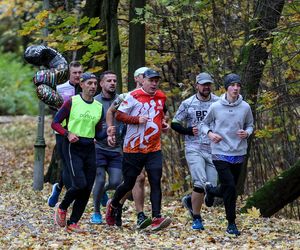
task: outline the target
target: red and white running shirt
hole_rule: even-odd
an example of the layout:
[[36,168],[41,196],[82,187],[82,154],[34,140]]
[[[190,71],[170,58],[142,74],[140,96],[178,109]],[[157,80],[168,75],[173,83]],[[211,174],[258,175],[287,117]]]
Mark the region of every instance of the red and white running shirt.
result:
[[119,111],[130,116],[131,118],[135,118],[141,116],[147,116],[148,120],[146,124],[133,124],[131,119],[123,120],[123,122],[127,123],[127,129],[124,142],[123,151],[127,153],[147,153],[156,151],[161,150],[161,136],[162,120],[164,117],[164,111],[163,111],[166,99],[166,95],[160,90],[157,90],[154,95],[150,95],[141,88],[139,88],[127,94],[124,100],[119,107],[118,110]]

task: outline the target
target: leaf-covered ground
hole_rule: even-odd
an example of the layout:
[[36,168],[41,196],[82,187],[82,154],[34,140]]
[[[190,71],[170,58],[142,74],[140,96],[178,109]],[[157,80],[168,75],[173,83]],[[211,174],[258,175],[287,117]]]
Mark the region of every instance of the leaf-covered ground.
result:
[[[109,227],[105,224],[101,225],[90,225],[89,220],[92,209],[92,199],[90,199],[87,209],[81,221],[81,225],[86,229],[86,235],[68,234],[65,230],[53,224],[53,209],[47,206],[47,198],[51,190],[51,185],[47,183],[41,192],[32,190],[34,152],[33,147],[35,141],[36,125],[36,118],[23,116],[21,117],[0,117],[0,185],[1,189],[0,196],[0,249],[7,249],[238,249],[300,249],[300,222],[296,221],[274,218],[268,219],[259,217],[258,212],[254,209],[247,214],[238,215],[237,224],[242,233],[241,237],[230,237],[225,234],[226,222],[224,218],[224,211],[222,207],[204,208],[202,214],[205,221],[205,231],[199,232],[190,230],[191,222],[188,214],[180,202],[180,197],[163,197],[163,212],[173,218],[171,226],[163,231],[152,233],[149,228],[142,231],[135,230],[135,214],[132,202],[127,202],[123,218],[123,228]],[[50,118],[46,117],[45,136],[47,145],[45,169],[49,160],[54,141],[54,137],[49,126]],[[150,207],[148,199],[145,210],[150,214]]]

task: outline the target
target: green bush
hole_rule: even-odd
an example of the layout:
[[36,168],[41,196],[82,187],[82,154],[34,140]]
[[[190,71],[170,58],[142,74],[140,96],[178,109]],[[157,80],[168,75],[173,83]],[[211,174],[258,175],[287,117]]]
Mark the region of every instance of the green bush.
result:
[[33,115],[37,114],[38,103],[38,99],[36,96],[35,87],[32,81],[32,78],[36,69],[31,68],[29,65],[24,65],[23,59],[15,54],[11,53],[0,53],[0,87],[2,91],[0,98],[0,115],[20,115],[24,114]]

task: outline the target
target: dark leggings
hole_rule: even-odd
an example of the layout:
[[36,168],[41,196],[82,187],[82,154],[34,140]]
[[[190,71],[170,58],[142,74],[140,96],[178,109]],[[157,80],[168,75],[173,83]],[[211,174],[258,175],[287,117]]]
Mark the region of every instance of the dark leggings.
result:
[[117,188],[112,201],[112,205],[115,207],[121,206],[120,205],[119,201],[124,197],[126,193],[132,190],[135,184],[137,177],[141,172],[144,166],[147,173],[150,186],[150,199],[152,207],[152,217],[161,217],[161,203],[162,195],[161,188],[162,166],[162,155],[160,150],[155,152],[147,153],[148,154],[136,153],[124,153],[123,162],[123,182]]
[[122,170],[118,168],[110,168],[107,170],[109,178],[108,184],[105,185],[106,173],[105,166],[99,166],[101,167],[97,167],[96,174],[96,176],[93,190],[94,208],[94,212],[100,212],[100,202],[104,192],[111,189],[115,190],[120,183],[122,178]]
[[69,220],[67,224],[76,223],[80,220],[83,213],[88,202],[89,198],[94,182],[96,170],[95,155],[95,144],[83,145],[79,143],[69,143],[66,138],[63,147],[63,151],[65,155],[66,165],[68,168],[72,182],[72,186],[67,191],[60,205],[61,209],[67,210],[70,205],[74,201],[72,212]]
[[62,168],[61,171],[61,175],[59,181],[59,188],[61,189],[65,186],[68,190],[72,185],[71,178],[69,173],[68,168],[66,165],[63,150],[63,145],[65,138],[65,137],[59,134],[56,134],[56,149],[58,153],[61,163]]
[[226,217],[229,223],[234,223],[236,218],[236,200],[237,196],[236,189],[236,185],[241,171],[242,163],[236,164],[232,164],[228,162],[224,161],[214,160],[213,162],[216,168],[218,175],[220,185],[217,187],[211,190],[212,194],[218,197],[222,197],[224,202]]

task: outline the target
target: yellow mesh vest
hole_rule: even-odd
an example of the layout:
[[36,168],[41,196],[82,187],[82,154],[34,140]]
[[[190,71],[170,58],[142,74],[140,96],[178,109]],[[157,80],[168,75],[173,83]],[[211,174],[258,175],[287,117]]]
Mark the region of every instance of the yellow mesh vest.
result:
[[99,121],[101,117],[102,113],[102,104],[94,99],[92,103],[87,103],[82,99],[80,95],[76,95],[72,97],[72,104],[69,118],[68,127],[68,131],[72,132],[78,136],[88,138],[95,138],[95,126]]

